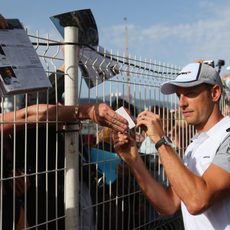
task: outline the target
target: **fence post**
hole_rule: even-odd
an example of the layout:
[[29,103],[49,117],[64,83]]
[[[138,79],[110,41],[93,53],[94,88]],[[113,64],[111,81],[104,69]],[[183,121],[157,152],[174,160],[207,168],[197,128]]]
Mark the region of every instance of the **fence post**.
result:
[[[79,174],[78,176],[79,168],[79,161],[78,157],[79,145],[79,132],[68,132],[68,130],[76,129],[75,125],[67,125],[66,129],[65,140],[65,159],[66,163],[65,184],[65,212],[66,216],[65,223],[66,230],[75,230],[79,229]],[[75,105],[78,101],[78,73],[79,51],[79,46],[75,44],[66,44],[64,52],[65,76],[65,105]],[[66,26],[64,29],[64,37],[65,43],[78,43],[78,28],[73,26]]]

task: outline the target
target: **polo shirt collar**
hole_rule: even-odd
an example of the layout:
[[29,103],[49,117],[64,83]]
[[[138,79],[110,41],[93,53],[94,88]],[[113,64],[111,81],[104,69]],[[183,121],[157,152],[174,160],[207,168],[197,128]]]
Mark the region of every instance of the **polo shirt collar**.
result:
[[226,129],[230,127],[227,126],[227,122],[228,123],[230,119],[229,116],[227,116],[222,119],[216,124],[206,132],[208,135],[208,136],[212,137],[212,136],[216,138],[216,134],[218,134],[218,130],[222,129],[224,126]]
[[226,127],[227,130],[229,128],[226,124],[229,122],[230,118],[229,116],[227,116],[220,120],[220,121],[207,131],[205,132],[198,133],[190,140],[194,141],[199,138],[199,139],[202,138],[204,140],[209,137],[213,137],[215,140],[218,139],[219,139],[217,135],[219,130],[223,128],[221,127]]

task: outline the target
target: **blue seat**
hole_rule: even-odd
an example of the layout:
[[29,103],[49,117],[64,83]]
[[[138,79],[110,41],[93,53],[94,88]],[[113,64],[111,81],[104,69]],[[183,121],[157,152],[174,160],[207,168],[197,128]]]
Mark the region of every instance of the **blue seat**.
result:
[[121,159],[119,157],[116,153],[114,153],[100,149],[95,148],[91,148],[90,156],[91,158],[91,163],[97,164],[98,166],[99,171],[105,176],[105,180],[106,184],[112,183],[116,180],[117,176],[117,168],[120,163],[121,163]]

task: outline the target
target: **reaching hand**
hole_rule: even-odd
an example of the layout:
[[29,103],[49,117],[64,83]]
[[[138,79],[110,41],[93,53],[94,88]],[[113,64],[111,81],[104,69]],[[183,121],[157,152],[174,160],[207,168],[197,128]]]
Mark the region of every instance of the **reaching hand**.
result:
[[125,133],[115,132],[114,131],[112,136],[113,140],[115,152],[128,164],[131,163],[136,160],[139,156],[138,152],[134,138]]
[[92,106],[91,110],[90,108],[89,116],[91,120],[103,126],[106,126],[112,129],[113,130],[123,132],[127,131],[128,127],[128,124],[127,120],[122,117],[114,111],[113,111],[111,107],[104,103],[102,103],[93,105]]

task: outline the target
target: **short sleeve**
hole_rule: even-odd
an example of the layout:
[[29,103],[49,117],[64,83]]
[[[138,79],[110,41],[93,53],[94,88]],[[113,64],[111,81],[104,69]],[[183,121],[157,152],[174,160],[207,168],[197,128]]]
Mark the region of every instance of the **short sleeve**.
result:
[[222,143],[218,149],[212,163],[222,168],[228,172],[230,173],[230,135],[228,135]]

